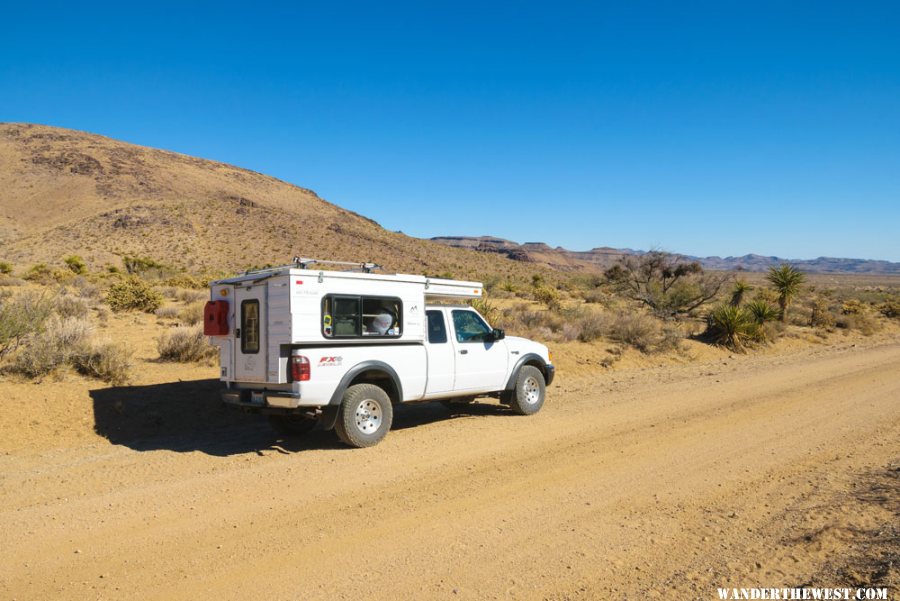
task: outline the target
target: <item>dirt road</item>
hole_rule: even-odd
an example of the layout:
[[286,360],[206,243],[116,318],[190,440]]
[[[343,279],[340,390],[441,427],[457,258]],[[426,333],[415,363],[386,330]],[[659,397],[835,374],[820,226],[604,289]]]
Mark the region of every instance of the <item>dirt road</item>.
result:
[[[16,449],[1,455],[0,526],[0,592],[4,598],[275,599],[496,599],[715,598],[716,586],[854,585],[897,578],[898,469],[900,454],[900,343],[866,348],[845,346],[778,356],[743,357],[604,375],[562,373],[543,412],[531,418],[514,417],[496,406],[482,405],[456,416],[437,404],[401,408],[394,430],[380,446],[363,450],[341,449],[326,432],[296,443],[277,440],[265,423],[251,416],[150,438],[109,431],[75,448]],[[208,395],[214,386],[200,381],[181,388]]]

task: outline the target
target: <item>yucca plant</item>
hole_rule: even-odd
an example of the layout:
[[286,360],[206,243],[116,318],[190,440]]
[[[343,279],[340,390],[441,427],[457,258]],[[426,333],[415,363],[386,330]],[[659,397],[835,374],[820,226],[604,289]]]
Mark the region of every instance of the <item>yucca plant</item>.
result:
[[730,304],[736,307],[740,306],[746,293],[753,289],[746,281],[741,279],[742,280],[736,280],[732,289],[732,294]]
[[772,287],[778,294],[778,301],[781,311],[781,320],[786,321],[787,310],[792,300],[799,292],[805,280],[805,275],[800,271],[788,264],[784,263],[777,267],[770,267],[769,271],[766,277]]
[[489,323],[493,323],[499,315],[499,311],[487,298],[479,298],[470,300],[468,304],[486,319]]
[[775,320],[779,318],[779,311],[769,303],[762,299],[754,299],[745,306],[746,311],[750,314],[752,318],[756,323],[761,325],[767,322]]
[[747,342],[752,340],[758,336],[759,325],[748,310],[728,304],[723,304],[713,309],[708,316],[708,333],[716,343],[730,348],[736,351],[743,352]]

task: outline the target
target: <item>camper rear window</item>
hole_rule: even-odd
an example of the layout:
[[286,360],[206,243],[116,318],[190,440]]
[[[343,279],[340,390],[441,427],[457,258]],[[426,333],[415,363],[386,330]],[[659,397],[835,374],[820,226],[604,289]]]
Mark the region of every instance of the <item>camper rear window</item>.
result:
[[395,338],[402,335],[402,303],[399,298],[391,297],[328,295],[323,299],[322,322],[322,333],[327,338],[354,338],[358,337]]
[[259,352],[259,335],[260,331],[259,314],[259,300],[246,300],[241,303],[241,352],[244,354],[254,354]]

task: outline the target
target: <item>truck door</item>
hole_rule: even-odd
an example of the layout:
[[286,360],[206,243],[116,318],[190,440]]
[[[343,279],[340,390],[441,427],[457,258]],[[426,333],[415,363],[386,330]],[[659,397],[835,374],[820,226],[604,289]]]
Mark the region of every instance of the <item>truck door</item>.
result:
[[438,394],[452,391],[454,387],[455,363],[455,350],[449,339],[448,331],[443,310],[435,309],[426,311],[427,323],[427,341],[426,345],[427,355],[427,376],[426,395]]
[[492,329],[475,311],[467,309],[452,309],[451,313],[453,325],[453,345],[456,352],[455,357],[456,371],[454,388],[459,391],[488,392],[504,389],[507,370],[508,354],[505,341],[490,341]]
[[267,346],[267,326],[266,303],[267,285],[263,283],[247,287],[235,287],[235,363],[233,372],[235,381],[266,382]]

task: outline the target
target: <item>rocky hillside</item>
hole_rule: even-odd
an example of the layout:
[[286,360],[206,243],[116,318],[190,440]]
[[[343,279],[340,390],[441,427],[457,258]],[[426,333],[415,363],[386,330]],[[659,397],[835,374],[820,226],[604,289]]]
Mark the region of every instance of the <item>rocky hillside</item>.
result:
[[[488,236],[475,237],[459,236],[434,237],[430,240],[455,248],[469,249],[491,254],[498,254],[514,260],[544,265],[558,270],[591,272],[605,270],[623,256],[639,254],[643,251],[602,247],[586,251],[573,251],[560,247],[553,248],[543,243],[531,242],[521,244],[500,238]],[[686,259],[699,261],[706,269],[728,271],[740,269],[747,271],[766,271],[769,267],[788,262],[809,273],[900,274],[900,263],[886,261],[822,257],[810,260],[797,260],[778,257],[750,254],[738,257],[699,257],[681,255]]]
[[507,274],[524,276],[540,267],[511,261],[504,257],[455,248],[385,230],[375,222],[319,198],[314,192],[246,169],[166,151],[129,144],[92,134],[47,126],[0,123],[0,258],[22,268],[40,261],[58,265],[65,255],[80,254],[94,270],[109,265],[120,266],[123,255],[139,255],[194,271],[236,271],[252,265],[287,262],[294,255],[353,261],[372,260],[389,270],[452,274],[461,277]]

